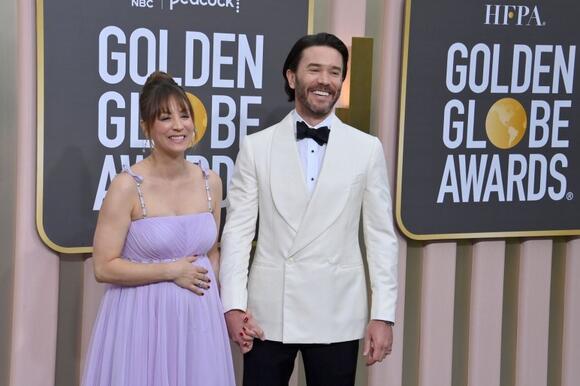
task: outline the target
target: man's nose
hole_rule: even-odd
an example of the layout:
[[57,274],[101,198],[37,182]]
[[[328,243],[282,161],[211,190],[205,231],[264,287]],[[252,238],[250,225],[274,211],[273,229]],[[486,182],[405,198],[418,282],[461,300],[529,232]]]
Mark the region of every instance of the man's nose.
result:
[[329,84],[329,81],[330,77],[327,71],[320,71],[318,79],[318,82],[321,84]]

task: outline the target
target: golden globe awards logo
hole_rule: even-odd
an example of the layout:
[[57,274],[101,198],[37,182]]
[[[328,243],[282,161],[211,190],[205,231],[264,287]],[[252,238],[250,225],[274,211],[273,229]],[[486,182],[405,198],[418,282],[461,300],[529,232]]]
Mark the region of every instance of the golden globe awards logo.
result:
[[140,127],[139,94],[149,74],[157,70],[167,72],[186,92],[194,111],[195,138],[185,157],[189,161],[203,163],[222,178],[225,193],[232,174],[239,146],[245,136],[278,122],[289,109],[278,71],[263,71],[281,66],[289,48],[308,28],[309,2],[305,0],[288,2],[228,0],[163,0],[89,1],[62,0],[56,3],[38,0],[38,32],[38,89],[37,206],[36,217],[39,236],[52,249],[66,253],[90,253],[98,212],[111,182],[124,166],[135,164],[148,155],[153,144],[145,137]]
[[[576,45],[556,45],[540,44],[534,45],[514,44],[510,45],[479,43],[470,46],[462,42],[455,42],[448,47],[445,79],[447,90],[454,96],[444,106],[441,139],[448,152],[441,176],[438,194],[436,198],[436,203],[509,202],[536,201],[546,199],[556,201],[573,198],[573,192],[568,192],[568,154],[570,150],[572,96],[574,88]],[[500,64],[504,69],[507,63],[508,77],[501,82],[499,72]],[[486,105],[479,100],[491,97],[497,100],[492,105]],[[485,116],[484,126],[475,119],[476,115]],[[539,21],[536,10],[529,17]],[[461,97],[465,93],[471,97],[466,100]]]
[[580,12],[580,2],[553,0],[471,2],[414,0],[406,2],[401,88],[400,122],[395,213],[400,230],[409,238],[421,240],[504,237],[532,237],[580,235],[580,177],[580,134],[578,130],[580,98],[575,82],[579,72],[577,47],[580,25],[573,16]]

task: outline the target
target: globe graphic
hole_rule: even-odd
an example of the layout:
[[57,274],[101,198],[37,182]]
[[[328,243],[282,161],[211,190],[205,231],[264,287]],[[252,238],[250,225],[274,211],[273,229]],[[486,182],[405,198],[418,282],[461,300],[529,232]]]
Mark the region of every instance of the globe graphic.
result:
[[522,139],[526,131],[527,125],[527,115],[525,110],[520,102],[512,98],[502,98],[494,103],[488,111],[485,124],[486,129],[486,133],[491,143],[498,148],[503,149],[508,149],[517,145]]
[[207,127],[207,112],[204,105],[198,97],[186,91],[186,95],[190,102],[192,106],[194,115],[194,123],[195,131],[194,144],[199,142],[203,137],[206,131]]

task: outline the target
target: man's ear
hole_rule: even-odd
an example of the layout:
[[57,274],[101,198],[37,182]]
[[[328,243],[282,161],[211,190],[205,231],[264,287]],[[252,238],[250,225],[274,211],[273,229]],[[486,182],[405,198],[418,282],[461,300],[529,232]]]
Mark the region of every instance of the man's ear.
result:
[[295,89],[295,81],[296,75],[292,70],[288,69],[286,71],[286,75],[289,85],[291,89]]

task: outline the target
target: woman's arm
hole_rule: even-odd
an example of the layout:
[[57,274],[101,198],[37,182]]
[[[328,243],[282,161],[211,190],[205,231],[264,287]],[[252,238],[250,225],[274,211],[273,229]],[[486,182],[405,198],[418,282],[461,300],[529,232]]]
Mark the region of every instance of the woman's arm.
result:
[[134,286],[166,281],[171,281],[199,295],[204,294],[201,287],[206,288],[208,280],[206,269],[191,264],[197,257],[191,256],[169,263],[152,264],[134,263],[121,258],[121,253],[131,221],[131,214],[133,207],[136,203],[136,188],[131,176],[124,173],[116,177],[112,182],[102,206],[99,215],[93,243],[94,270],[97,281],[120,285]]

